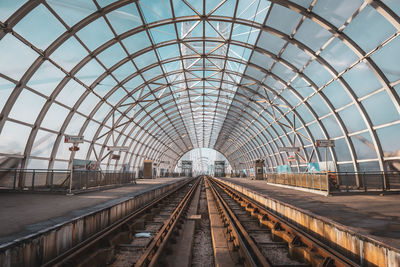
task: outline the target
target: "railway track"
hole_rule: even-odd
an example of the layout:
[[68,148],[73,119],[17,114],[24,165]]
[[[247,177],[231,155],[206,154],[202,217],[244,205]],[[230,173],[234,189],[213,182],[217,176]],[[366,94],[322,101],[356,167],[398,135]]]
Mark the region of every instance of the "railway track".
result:
[[129,216],[89,238],[78,246],[66,252],[49,262],[44,266],[146,266],[156,266],[159,258],[170,238],[175,228],[179,227],[182,223],[182,219],[191,200],[202,179],[192,179],[181,187],[169,194],[154,200]]
[[300,229],[275,215],[253,200],[215,180],[211,179],[205,179],[216,201],[220,215],[226,228],[226,235],[239,255],[238,260],[241,265],[248,266],[360,266],[338,252],[332,249]]
[[[185,266],[204,266],[204,262],[208,262],[207,266],[278,266],[282,267],[333,266],[359,266],[344,256],[298,228],[266,210],[264,207],[240,193],[209,177],[202,177],[191,180],[170,194],[159,197],[119,222],[89,238],[78,246],[63,254],[44,266],[108,266],[112,267],[133,266],[172,266],[176,267]],[[195,242],[195,232],[198,232],[201,220],[207,220],[207,232],[202,235],[201,242]],[[197,257],[196,262],[192,262],[192,254],[201,255],[211,258],[214,252],[214,260],[203,261]],[[203,207],[200,216],[198,211],[199,207]]]

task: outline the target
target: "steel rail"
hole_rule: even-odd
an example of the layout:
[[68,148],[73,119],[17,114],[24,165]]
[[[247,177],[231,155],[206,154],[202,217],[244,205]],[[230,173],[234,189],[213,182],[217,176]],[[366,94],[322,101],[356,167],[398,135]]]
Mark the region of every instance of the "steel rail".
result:
[[157,234],[136,263],[135,267],[153,266],[157,266],[157,261],[166,245],[171,234],[174,229],[176,224],[181,217],[183,212],[190,202],[197,188],[201,181],[199,177],[196,182],[186,194],[180,202],[177,207],[174,211],[166,221],[161,229]]
[[80,255],[82,255],[91,248],[104,238],[120,228],[127,223],[132,220],[136,218],[144,213],[160,202],[164,200],[174,193],[181,189],[188,184],[194,180],[190,179],[184,183],[173,190],[164,194],[157,198],[153,200],[149,203],[138,209],[126,217],[114,223],[93,235],[83,241],[75,246],[42,265],[40,265],[44,267],[53,266],[57,266],[67,262]]
[[298,244],[305,245],[304,251],[309,251],[311,258],[314,256],[318,257],[319,256],[323,258],[322,266],[362,266],[340,252],[334,249],[316,237],[290,222],[282,218],[268,210],[256,201],[237,191],[214,179],[211,181],[216,184],[232,198],[241,204],[248,211],[257,216],[261,223],[272,229],[281,230],[286,233],[282,236],[284,240],[291,244]]
[[234,235],[234,242],[241,252],[245,262],[245,266],[272,266],[272,264],[266,259],[257,246],[226,202],[215,188],[214,184],[207,179],[207,183],[210,187],[211,190],[218,205],[217,207],[222,214],[224,218],[224,224],[229,225],[230,229],[229,228],[230,233]]

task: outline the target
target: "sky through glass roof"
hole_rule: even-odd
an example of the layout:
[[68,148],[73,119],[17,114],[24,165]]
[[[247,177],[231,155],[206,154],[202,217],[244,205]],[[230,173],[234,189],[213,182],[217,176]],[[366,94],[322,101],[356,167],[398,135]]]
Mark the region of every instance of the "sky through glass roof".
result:
[[[84,135],[85,141],[75,158],[99,161],[103,169],[118,169],[127,164],[136,170],[144,159],[153,159],[170,171],[187,151],[203,147],[216,149],[226,157],[233,169],[249,169],[255,159],[264,158],[269,171],[276,171],[277,166],[287,164],[287,153],[277,149],[283,146],[300,146],[301,150],[290,164],[293,171],[304,171],[308,163],[324,160],[324,152],[315,146],[316,139],[334,139],[337,145],[329,150],[329,158],[340,171],[396,170],[400,155],[399,131],[400,51],[400,6],[394,0],[376,1],[326,1],[207,0],[201,1],[178,0],[114,1],[96,0],[90,1],[76,0],[16,1],[6,0],[0,3],[0,156],[5,157],[20,157],[25,168],[66,168],[71,160],[67,146],[61,141],[64,134]],[[120,161],[112,160],[106,146],[129,146],[129,152],[121,152]]]

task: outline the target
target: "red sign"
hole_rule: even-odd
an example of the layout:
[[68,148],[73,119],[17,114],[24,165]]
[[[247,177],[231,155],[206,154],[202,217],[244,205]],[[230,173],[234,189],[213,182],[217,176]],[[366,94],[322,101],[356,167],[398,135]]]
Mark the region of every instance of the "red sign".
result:
[[118,160],[120,159],[120,155],[114,154],[113,154],[111,158],[111,159]]
[[70,149],[68,150],[73,151],[79,151],[79,147],[77,146],[73,146],[68,148]]
[[288,156],[287,159],[288,162],[295,162],[296,161],[296,157],[294,156]]

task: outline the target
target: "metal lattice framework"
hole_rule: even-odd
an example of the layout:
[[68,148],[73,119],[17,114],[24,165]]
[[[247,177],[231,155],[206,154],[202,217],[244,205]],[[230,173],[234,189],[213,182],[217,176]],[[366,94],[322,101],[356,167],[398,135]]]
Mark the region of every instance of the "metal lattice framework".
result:
[[[308,162],[324,160],[314,144],[316,139],[334,139],[338,145],[330,149],[329,158],[337,164],[338,169],[354,171],[387,170],[392,162],[400,160],[398,133],[400,129],[400,105],[399,98],[400,70],[397,63],[400,58],[400,8],[396,1],[346,0],[335,1],[319,0],[295,1],[237,0],[195,1],[182,0],[112,1],[95,0],[91,1],[32,0],[28,1],[5,1],[0,4],[0,61],[0,134],[0,155],[22,157],[23,167],[64,168],[72,160],[62,140],[65,133],[85,135],[85,142],[76,157],[99,161],[103,169],[118,169],[126,163],[136,168],[146,159],[154,159],[162,167],[172,169],[184,153],[196,147],[211,147],[221,152],[235,169],[249,169],[255,159],[263,158],[271,172],[286,162],[287,153],[277,151],[280,146],[300,146],[301,150],[291,168],[302,172]],[[121,152],[120,160],[114,162],[106,148],[114,145],[129,146],[129,152]]]

